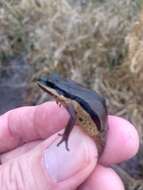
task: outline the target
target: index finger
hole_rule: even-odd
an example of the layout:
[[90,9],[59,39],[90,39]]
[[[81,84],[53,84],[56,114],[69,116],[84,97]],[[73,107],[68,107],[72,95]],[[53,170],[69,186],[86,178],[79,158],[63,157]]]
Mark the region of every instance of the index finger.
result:
[[0,116],[0,153],[16,148],[16,147],[25,143],[28,142],[35,140],[44,139],[50,136],[65,127],[68,121],[69,117],[68,113],[67,112],[62,106],[60,107],[54,102],[50,102],[35,106],[23,107],[12,110]]

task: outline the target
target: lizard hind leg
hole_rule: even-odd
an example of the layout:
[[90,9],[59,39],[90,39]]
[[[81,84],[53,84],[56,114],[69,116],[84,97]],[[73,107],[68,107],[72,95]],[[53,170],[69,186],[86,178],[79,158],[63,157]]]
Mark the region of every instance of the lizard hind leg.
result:
[[65,136],[67,135],[61,134],[58,135],[62,136],[62,138],[58,144],[56,145],[58,146],[64,142],[65,142],[65,146],[67,151],[69,151],[68,142],[68,138]]
[[67,110],[70,115],[70,118],[63,134],[59,134],[61,137],[62,135],[62,138],[58,144],[56,145],[58,146],[64,142],[65,142],[66,150],[69,151],[68,142],[69,136],[75,124],[76,120],[76,113],[73,105],[72,104],[68,104],[66,107]]

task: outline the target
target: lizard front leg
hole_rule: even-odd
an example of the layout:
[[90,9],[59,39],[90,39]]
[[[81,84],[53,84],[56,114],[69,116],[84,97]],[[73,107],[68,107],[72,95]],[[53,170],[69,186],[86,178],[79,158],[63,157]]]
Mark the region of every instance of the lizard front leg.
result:
[[62,137],[61,141],[57,144],[58,147],[61,143],[65,142],[65,144],[67,151],[69,151],[68,142],[69,136],[72,130],[74,125],[75,125],[76,119],[76,114],[75,109],[72,103],[67,103],[66,106],[64,106],[68,112],[70,116],[68,123],[63,134],[59,136],[63,136]]

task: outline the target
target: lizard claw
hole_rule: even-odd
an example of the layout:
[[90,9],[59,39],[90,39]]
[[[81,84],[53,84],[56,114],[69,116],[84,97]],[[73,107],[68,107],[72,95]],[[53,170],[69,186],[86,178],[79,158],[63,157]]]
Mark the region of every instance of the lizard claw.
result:
[[56,102],[59,107],[61,107],[62,104],[61,103],[57,98],[56,101]]
[[59,133],[58,132],[58,136],[63,136],[63,134]]
[[62,135],[64,134],[58,134],[59,136],[63,136],[61,140],[57,145],[58,146],[64,142],[65,142],[65,146],[67,151],[69,151],[68,143],[67,139]]

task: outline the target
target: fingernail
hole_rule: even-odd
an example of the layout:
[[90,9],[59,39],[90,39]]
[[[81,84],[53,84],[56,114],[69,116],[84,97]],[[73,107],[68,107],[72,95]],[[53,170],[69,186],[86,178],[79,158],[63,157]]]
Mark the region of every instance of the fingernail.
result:
[[65,147],[65,143],[63,143],[59,146],[57,148],[57,143],[58,143],[61,137],[59,137],[58,141],[53,143],[44,153],[44,161],[48,174],[49,175],[57,182],[58,182],[62,181],[72,176],[86,167],[90,164],[90,162],[94,160],[94,161],[96,165],[97,157],[97,150],[94,142],[81,131],[81,130],[77,128],[75,129],[74,129],[69,139],[69,151],[67,151]]

